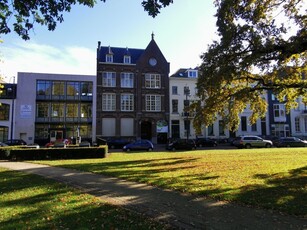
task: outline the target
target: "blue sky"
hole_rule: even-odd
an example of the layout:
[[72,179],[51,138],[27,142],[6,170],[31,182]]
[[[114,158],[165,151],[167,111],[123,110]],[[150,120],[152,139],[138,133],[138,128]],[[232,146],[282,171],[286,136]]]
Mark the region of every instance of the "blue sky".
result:
[[213,1],[197,0],[190,1],[182,0],[175,0],[169,7],[162,9],[160,14],[155,18],[149,17],[141,5],[141,0],[107,0],[106,3],[100,2],[93,8],[89,8],[82,6],[74,6],[70,13],[64,14],[64,22],[58,25],[55,31],[48,31],[46,27],[36,26],[32,32],[30,41],[24,41],[15,34],[1,35],[3,42],[0,46],[1,61],[0,66],[0,74],[10,82],[13,76],[17,76],[17,72],[33,72],[96,75],[96,49],[99,40],[102,46],[137,48],[145,49],[151,39],[152,32],[154,32],[156,42],[170,64],[170,75],[180,68],[193,68],[201,63],[200,56],[216,38],[215,15],[216,10],[213,5]]

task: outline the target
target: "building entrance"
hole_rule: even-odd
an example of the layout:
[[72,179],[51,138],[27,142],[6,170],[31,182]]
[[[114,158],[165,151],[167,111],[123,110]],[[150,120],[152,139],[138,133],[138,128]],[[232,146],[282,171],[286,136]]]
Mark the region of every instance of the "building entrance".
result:
[[142,121],[141,124],[141,139],[146,139],[151,140],[152,138],[152,125],[150,121]]

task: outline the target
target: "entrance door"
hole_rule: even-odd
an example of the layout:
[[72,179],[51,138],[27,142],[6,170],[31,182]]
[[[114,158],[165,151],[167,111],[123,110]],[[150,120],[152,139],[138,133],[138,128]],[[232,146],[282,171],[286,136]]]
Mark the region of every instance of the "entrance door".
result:
[[59,140],[62,141],[64,139],[63,132],[62,130],[50,130],[50,142],[54,142]]
[[150,121],[142,121],[141,126],[141,139],[145,139],[150,140],[152,139],[152,125]]

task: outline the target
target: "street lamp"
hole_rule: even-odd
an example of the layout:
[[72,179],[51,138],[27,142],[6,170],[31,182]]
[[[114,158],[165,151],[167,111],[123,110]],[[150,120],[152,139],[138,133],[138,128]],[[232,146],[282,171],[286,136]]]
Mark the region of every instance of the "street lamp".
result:
[[187,142],[189,138],[189,130],[190,126],[189,121],[189,104],[188,97],[190,94],[190,90],[188,86],[185,86],[184,89],[184,94],[186,95],[186,99],[184,105],[185,116],[186,116],[185,120],[185,124],[187,137]]
[[[11,125],[10,136],[10,140],[14,139],[13,138],[14,122],[14,109],[15,103],[16,91],[16,87],[13,85],[7,90],[10,90],[12,101],[11,117]],[[13,83],[14,85],[15,83],[15,76],[11,77],[13,78]]]

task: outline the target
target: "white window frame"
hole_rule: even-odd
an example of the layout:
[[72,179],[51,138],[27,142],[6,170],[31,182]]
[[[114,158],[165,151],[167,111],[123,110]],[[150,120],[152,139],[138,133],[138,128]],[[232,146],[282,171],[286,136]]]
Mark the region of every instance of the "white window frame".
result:
[[273,104],[273,111],[274,121],[277,122],[286,121],[286,114],[285,105],[283,104]]
[[111,54],[106,54],[106,63],[113,63],[113,55]]
[[134,75],[133,73],[123,72],[121,74],[121,87],[124,88],[133,88],[134,86]]
[[126,64],[131,64],[131,56],[127,55],[124,55],[123,63]]
[[189,70],[188,73],[188,78],[197,78],[198,76],[198,71],[196,70]]
[[134,111],[134,95],[132,94],[121,94],[121,111]]
[[116,109],[116,94],[112,93],[105,93],[103,94],[102,95],[102,111],[115,111]]
[[145,96],[146,104],[145,102],[146,106],[145,104],[146,108],[146,111],[153,112],[160,112],[161,110],[161,95],[147,95]]
[[102,83],[103,87],[116,87],[116,73],[114,72],[103,72],[102,75]]
[[159,74],[145,74],[145,88],[152,88],[157,89],[161,88],[161,75]]

